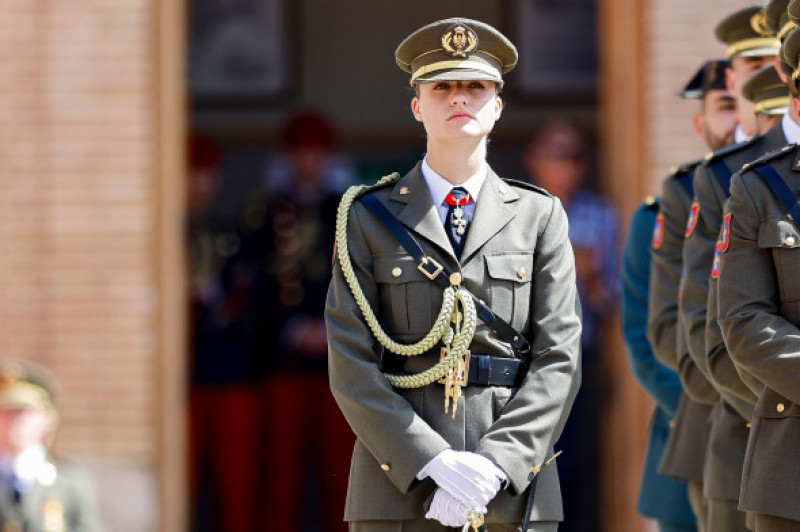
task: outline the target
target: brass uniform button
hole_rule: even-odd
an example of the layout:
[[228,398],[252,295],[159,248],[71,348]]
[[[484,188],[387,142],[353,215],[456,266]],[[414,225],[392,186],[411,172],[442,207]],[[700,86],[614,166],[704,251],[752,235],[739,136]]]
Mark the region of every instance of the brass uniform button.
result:
[[402,188],[401,186],[400,192],[399,190],[400,195],[406,195],[410,192],[409,191],[408,187],[404,186]]
[[782,403],[778,403],[776,407],[777,412],[782,413],[785,409],[785,405]]
[[457,285],[461,284],[462,280],[462,276],[459,272],[455,272],[451,274],[449,278],[451,285]]
[[400,277],[402,273],[402,269],[400,267],[396,267],[392,269],[392,275],[397,278],[398,277]]
[[516,273],[517,273],[517,276],[521,279],[525,277],[527,273],[527,271],[525,267],[519,267]]
[[746,428],[750,429],[751,427],[751,423],[749,422],[746,423]]
[[385,463],[380,465],[381,469],[385,472],[389,472],[391,469],[389,465]]
[[793,246],[795,243],[795,238],[792,236],[790,235],[785,238],[785,241],[784,241],[787,246]]
[[676,423],[674,419],[670,419],[668,423],[668,424],[670,428],[674,428],[676,424]]

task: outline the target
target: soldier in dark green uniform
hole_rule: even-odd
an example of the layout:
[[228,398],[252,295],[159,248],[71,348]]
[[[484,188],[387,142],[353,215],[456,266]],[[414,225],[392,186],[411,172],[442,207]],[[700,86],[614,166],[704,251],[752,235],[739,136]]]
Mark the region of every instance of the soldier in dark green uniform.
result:
[[[686,350],[685,337],[678,321],[678,296],[682,273],[682,245],[692,197],[692,173],[699,161],[682,167],[663,183],[661,211],[657,217],[652,246],[653,250],[650,280],[650,294],[647,337],[659,362],[680,372],[685,392],[672,423],[673,427],[662,456],[659,472],[688,482],[690,498],[700,529],[704,531],[707,520],[705,500],[702,493],[703,456],[707,438],[706,421],[710,408],[718,399],[716,392],[692,366]],[[708,146],[712,149],[717,149],[731,140],[732,136],[708,139],[718,141]],[[743,41],[752,39],[753,30],[736,33]],[[748,53],[750,48],[736,47],[739,53]],[[735,117],[734,108],[731,104],[731,116]],[[726,69],[725,78],[731,77]]]
[[[716,240],[722,215],[722,206],[728,194],[729,167],[738,168],[746,161],[785,144],[784,135],[779,123],[788,105],[787,89],[776,73],[774,66],[770,64],[751,77],[743,86],[743,94],[755,103],[761,132],[767,133],[710,154],[695,171],[694,187],[695,195],[683,250],[684,266],[686,272],[680,306],[680,316],[688,335],[690,355],[697,370],[710,381],[722,398],[712,413],[711,431],[705,459],[704,492],[709,502],[708,531],[726,531],[746,530],[745,515],[737,509],[741,469],[748,433],[748,423],[755,398],[743,383],[725,355],[723,346],[717,346],[707,359],[707,334],[706,317],[709,298],[709,283]],[[777,126],[768,128],[777,122]]]
[[[716,242],[722,217],[722,206],[728,195],[730,175],[745,163],[786,143],[786,133],[779,123],[788,106],[788,89],[777,73],[770,57],[770,63],[752,75],[741,87],[741,94],[748,102],[739,109],[754,116],[740,118],[755,121],[759,134],[748,140],[709,154],[695,172],[692,214],[687,225],[683,254],[685,276],[680,304],[680,317],[687,334],[689,351],[695,369],[711,382],[721,396],[721,400],[714,408],[704,470],[704,493],[709,502],[708,531],[726,531],[746,530],[746,515],[737,509],[742,463],[749,430],[748,425],[755,396],[742,382],[720,343],[715,344],[712,352],[706,342],[716,324],[715,315],[709,323],[711,329],[707,330],[707,311],[709,299],[709,281]],[[779,15],[775,6],[779,2],[772,2],[769,7],[770,21],[777,26]],[[734,65],[749,71],[753,63],[734,59]]]
[[[674,359],[669,360],[671,367],[666,367],[655,359],[653,350],[645,336],[648,318],[647,307],[649,301],[650,269],[650,238],[645,249],[640,236],[644,230],[652,233],[660,202],[652,198],[637,210],[632,219],[630,233],[625,246],[622,273],[623,285],[622,314],[623,332],[634,376],[658,404],[652,422],[637,510],[642,514],[657,519],[661,531],[697,530],[695,517],[688,504],[686,483],[657,472],[670,430],[669,422],[675,415],[683,388],[674,367]],[[692,118],[696,133],[711,147],[732,140],[736,114],[735,100],[726,89],[725,78],[731,63],[727,60],[712,60],[704,63],[678,96],[701,101],[701,110]],[[659,228],[653,235],[652,247],[659,248],[663,245],[663,214]],[[676,172],[675,180],[685,188],[690,185],[690,174]]]
[[[660,471],[689,481],[690,499],[698,517],[698,528],[708,530],[710,511],[704,485],[706,465],[704,458],[709,436],[709,426],[707,422],[712,406],[718,403],[719,395],[690,355],[687,332],[684,320],[678,320],[676,363],[685,392],[678,409],[673,429],[668,440]],[[771,62],[778,49],[778,40],[768,35],[762,6],[753,6],[734,12],[717,25],[714,33],[727,47],[726,54],[730,58],[732,67],[726,73],[727,87],[737,100],[739,124],[735,136],[740,140],[754,133],[756,120],[752,115],[752,105],[741,97],[741,86],[753,71],[762,65]],[[680,286],[673,285],[675,312],[671,316],[676,318],[685,280],[686,266],[683,262],[683,244],[689,228],[696,223],[697,207],[691,204],[693,189],[681,197],[684,201],[680,203],[681,219],[665,210],[665,234],[670,236],[665,245],[672,259],[673,279],[680,270]],[[665,185],[664,208],[669,205]],[[660,283],[660,279],[651,279],[651,285]],[[701,300],[704,310],[706,299]],[[662,293],[666,294],[666,288],[662,286]]]
[[[731,179],[731,197],[726,204],[718,243],[717,290],[718,322],[729,354],[742,371],[764,383],[756,404],[744,461],[739,503],[741,508],[755,513],[755,531],[760,532],[788,532],[800,530],[800,466],[793,456],[800,443],[799,375],[800,327],[798,269],[800,265],[797,195],[800,190],[800,153],[796,144],[790,144],[747,164]],[[796,69],[800,50],[800,34],[796,29],[789,33],[784,44],[784,57]],[[796,73],[792,82],[792,109],[797,107]],[[799,5],[794,2],[789,7],[790,16]]]
[[0,529],[4,532],[98,532],[92,493],[88,480],[79,468],[56,459],[47,450],[52,441],[59,421],[53,397],[54,380],[45,369],[30,362],[3,360],[0,364]]
[[438,21],[413,32],[396,50],[395,58],[417,92],[410,105],[414,118],[424,125],[427,136],[426,158],[404,176],[389,175],[376,187],[347,191],[337,218],[337,255],[326,307],[331,389],[357,437],[352,460],[345,518],[353,531],[435,531],[485,520],[492,532],[520,530],[555,531],[563,515],[556,467],[547,467],[578,388],[581,322],[573,252],[569,241],[567,217],[559,200],[539,187],[498,177],[486,163],[487,139],[504,107],[498,92],[518,57],[514,45],[495,29],[479,21],[457,18]]

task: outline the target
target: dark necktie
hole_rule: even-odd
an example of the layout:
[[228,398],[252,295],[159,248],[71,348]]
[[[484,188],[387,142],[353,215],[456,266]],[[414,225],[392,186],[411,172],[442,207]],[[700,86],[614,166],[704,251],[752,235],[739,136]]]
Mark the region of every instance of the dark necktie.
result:
[[462,187],[454,187],[444,200],[448,206],[448,210],[445,222],[445,229],[449,239],[457,257],[460,259],[468,227],[468,222],[464,206],[470,202],[471,198],[467,191]]

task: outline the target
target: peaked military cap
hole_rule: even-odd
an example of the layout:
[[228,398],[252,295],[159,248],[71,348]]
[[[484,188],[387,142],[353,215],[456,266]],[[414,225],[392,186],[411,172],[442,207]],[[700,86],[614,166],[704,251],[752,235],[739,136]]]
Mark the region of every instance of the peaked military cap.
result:
[[726,69],[730,68],[730,61],[726,59],[717,59],[704,62],[684,88],[675,94],[679,97],[689,99],[702,99],[708,90],[719,89],[726,90],[725,73]]
[[797,78],[797,72],[798,64],[800,61],[800,28],[793,28],[787,35],[782,46],[782,58],[789,66],[792,70],[792,78],[796,84]]
[[787,6],[787,14],[790,20],[796,24],[794,25],[800,26],[800,2],[797,0],[790,0]]
[[437,21],[420,28],[404,39],[395,52],[396,63],[403,70],[411,74],[410,84],[447,80],[485,80],[503,84],[502,75],[511,70],[517,63],[518,55],[515,46],[501,33],[491,26],[480,21],[464,18],[450,18]]
[[763,5],[752,5],[732,13],[718,24],[714,31],[716,38],[727,45],[726,54],[727,58],[740,57],[752,57],[778,55],[780,45],[779,41],[771,31],[767,23]]
[[55,412],[55,403],[54,399],[55,387],[55,380],[45,368],[29,361],[15,360],[0,360],[0,409],[23,408],[35,407]]
[[748,78],[742,87],[742,96],[754,103],[754,112],[761,114],[772,115],[783,114],[788,110],[789,102],[788,86],[781,80],[773,64],[761,68]]
[[772,34],[776,35],[777,38],[782,41],[785,35],[793,28],[797,25],[789,18],[788,7],[790,0],[770,0],[764,10],[766,22]]
[[[767,24],[782,44],[790,31],[797,26],[789,17],[788,8],[790,0],[771,0],[767,5],[765,9],[765,16]],[[787,76],[791,76],[793,69],[786,61],[781,50],[779,55],[781,71]]]

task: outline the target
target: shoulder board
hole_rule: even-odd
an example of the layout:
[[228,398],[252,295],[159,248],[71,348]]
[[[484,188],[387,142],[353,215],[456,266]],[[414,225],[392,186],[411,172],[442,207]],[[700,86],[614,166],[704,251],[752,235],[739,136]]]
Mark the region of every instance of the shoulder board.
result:
[[739,151],[751,145],[762,138],[759,136],[755,135],[740,143],[730,144],[719,149],[713,152],[709,152],[703,159],[703,164],[707,165],[720,158]]
[[660,207],[660,198],[650,195],[648,195],[643,201],[642,208],[649,210],[658,210]]
[[509,185],[534,191],[549,197],[552,197],[552,194],[545,189],[536,185],[526,182],[518,180],[507,178],[500,178]]
[[383,177],[374,184],[372,185],[365,186],[359,190],[358,195],[359,197],[370,193],[387,187],[394,184],[397,180],[401,177],[399,173],[395,172]]
[[753,168],[774,160],[793,152],[797,148],[797,144],[789,144],[783,147],[766,153],[753,161],[742,166],[740,173],[743,173]]
[[686,163],[674,167],[670,169],[670,177],[678,177],[684,174],[692,172],[702,161],[700,160],[690,162]]

